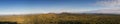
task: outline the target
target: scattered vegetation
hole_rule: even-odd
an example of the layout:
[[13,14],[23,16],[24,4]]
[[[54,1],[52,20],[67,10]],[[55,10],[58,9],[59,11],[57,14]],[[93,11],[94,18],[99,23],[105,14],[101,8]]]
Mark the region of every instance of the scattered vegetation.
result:
[[12,22],[17,22],[19,24],[120,24],[120,15],[110,14],[82,14],[68,13],[63,13],[57,14],[53,13],[50,13],[46,14],[36,14],[22,15],[16,15],[4,16],[0,16],[0,22],[7,22],[5,21],[9,22],[7,21]]

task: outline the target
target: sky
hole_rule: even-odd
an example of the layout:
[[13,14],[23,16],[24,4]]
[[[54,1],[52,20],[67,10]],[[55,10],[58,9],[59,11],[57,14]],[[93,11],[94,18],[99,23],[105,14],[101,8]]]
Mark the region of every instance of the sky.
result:
[[[49,12],[55,13],[68,12],[77,12],[81,13],[82,12],[91,11],[98,10],[106,8],[111,8],[118,7],[119,9],[120,2],[119,3],[120,0],[119,1],[115,0],[0,0],[0,13],[1,15],[8,14],[23,14],[36,13],[51,13]],[[118,2],[119,4],[117,4]],[[112,2],[112,3],[111,4],[111,2]],[[117,7],[117,5],[118,5],[118,6]]]

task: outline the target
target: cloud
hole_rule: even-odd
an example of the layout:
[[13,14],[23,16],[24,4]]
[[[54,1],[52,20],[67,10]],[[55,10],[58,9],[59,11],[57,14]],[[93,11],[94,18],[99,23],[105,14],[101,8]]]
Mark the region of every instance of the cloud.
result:
[[96,4],[100,6],[103,6],[109,8],[120,8],[120,0],[103,0],[96,3]]
[[103,0],[96,2],[97,7],[98,6],[103,6],[101,8],[103,9],[92,11],[90,12],[95,13],[109,13],[116,14],[120,14],[120,0]]

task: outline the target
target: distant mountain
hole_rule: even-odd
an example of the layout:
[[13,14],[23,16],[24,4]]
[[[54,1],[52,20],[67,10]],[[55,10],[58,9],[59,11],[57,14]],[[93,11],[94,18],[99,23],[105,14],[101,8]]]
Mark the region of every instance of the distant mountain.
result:
[[120,8],[113,8],[109,9],[104,9],[92,11],[85,12],[88,13],[97,13],[108,14],[120,14]]

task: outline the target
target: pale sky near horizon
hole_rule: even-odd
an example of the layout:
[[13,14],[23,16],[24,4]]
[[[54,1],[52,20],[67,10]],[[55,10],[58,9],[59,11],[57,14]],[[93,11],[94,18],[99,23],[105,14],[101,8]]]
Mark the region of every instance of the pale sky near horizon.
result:
[[[80,12],[91,11],[98,10],[106,7],[102,6],[101,6],[98,4],[102,2],[100,1],[106,1],[104,0],[0,0],[0,14],[22,14],[35,13],[42,13],[55,12],[57,13],[62,12]],[[112,1],[110,0],[105,0],[108,1]]]

